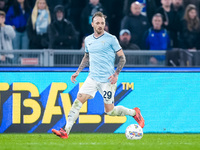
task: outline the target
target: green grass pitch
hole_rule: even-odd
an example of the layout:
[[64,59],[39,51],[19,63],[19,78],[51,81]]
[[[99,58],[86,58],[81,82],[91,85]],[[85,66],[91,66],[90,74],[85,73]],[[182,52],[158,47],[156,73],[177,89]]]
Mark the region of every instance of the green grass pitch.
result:
[[142,149],[149,150],[187,150],[185,149],[192,150],[200,150],[200,134],[145,134],[141,140],[127,140],[124,134],[102,134],[92,133],[88,134],[80,133],[81,134],[75,133],[71,133],[68,139],[62,139],[52,134],[0,134],[0,150],[27,150],[25,149],[32,150],[89,150],[138,150]]

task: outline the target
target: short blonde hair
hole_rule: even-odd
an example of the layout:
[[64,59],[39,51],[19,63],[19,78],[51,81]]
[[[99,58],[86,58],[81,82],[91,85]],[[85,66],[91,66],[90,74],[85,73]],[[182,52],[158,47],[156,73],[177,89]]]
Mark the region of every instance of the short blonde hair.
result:
[[108,17],[101,12],[99,11],[97,12],[93,15],[92,20],[93,21],[96,16],[101,17],[103,17],[105,19]]

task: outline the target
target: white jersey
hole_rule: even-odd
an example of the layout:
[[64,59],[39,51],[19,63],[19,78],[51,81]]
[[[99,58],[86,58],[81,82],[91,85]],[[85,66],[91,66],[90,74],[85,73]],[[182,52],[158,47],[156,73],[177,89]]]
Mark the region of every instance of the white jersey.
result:
[[106,32],[103,32],[105,33],[101,36],[97,38],[95,38],[93,34],[85,38],[85,52],[88,53],[89,53],[89,77],[99,82],[109,82],[108,78],[115,72],[114,68],[115,56],[117,51],[121,50],[121,47],[116,37]]

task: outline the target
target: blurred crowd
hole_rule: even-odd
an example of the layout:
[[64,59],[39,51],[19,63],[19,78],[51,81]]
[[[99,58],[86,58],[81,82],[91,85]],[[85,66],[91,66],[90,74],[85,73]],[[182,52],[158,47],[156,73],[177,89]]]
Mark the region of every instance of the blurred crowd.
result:
[[[84,38],[94,32],[91,26],[92,16],[95,12],[100,11],[107,15],[107,18],[105,30],[106,31],[116,36],[119,40],[121,45],[124,50],[169,50],[179,48],[193,50],[200,50],[200,25],[199,18],[200,0],[0,0],[0,50],[25,49],[69,49],[84,50]],[[150,63],[155,64],[162,63],[165,59],[165,57],[159,56],[150,58]],[[11,59],[12,56],[8,56],[0,55],[0,61],[5,61],[5,59]]]

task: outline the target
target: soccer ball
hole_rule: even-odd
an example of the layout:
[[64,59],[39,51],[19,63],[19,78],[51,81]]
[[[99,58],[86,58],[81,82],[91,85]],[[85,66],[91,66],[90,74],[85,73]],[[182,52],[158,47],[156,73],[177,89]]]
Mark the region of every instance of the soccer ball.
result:
[[135,124],[133,124],[129,125],[126,129],[125,134],[127,139],[136,140],[138,140],[142,138],[143,136],[143,130],[142,129],[139,125]]

